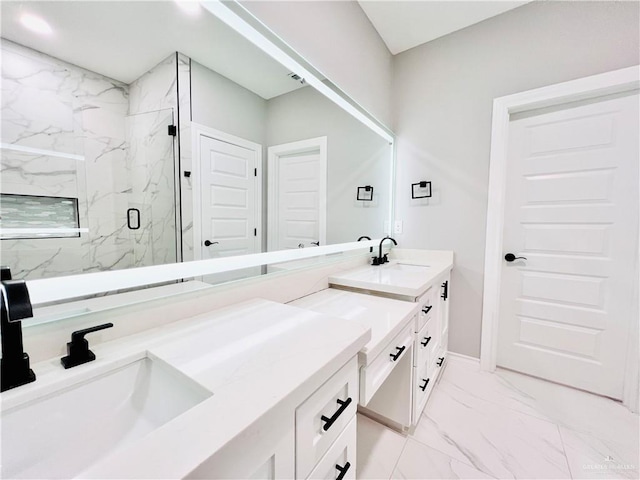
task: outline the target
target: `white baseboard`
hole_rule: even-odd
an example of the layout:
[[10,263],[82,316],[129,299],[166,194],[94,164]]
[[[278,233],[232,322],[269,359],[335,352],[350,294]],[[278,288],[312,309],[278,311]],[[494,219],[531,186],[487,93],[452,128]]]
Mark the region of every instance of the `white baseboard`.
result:
[[474,357],[450,351],[447,351],[448,355],[455,357],[468,362],[479,363],[481,359]]

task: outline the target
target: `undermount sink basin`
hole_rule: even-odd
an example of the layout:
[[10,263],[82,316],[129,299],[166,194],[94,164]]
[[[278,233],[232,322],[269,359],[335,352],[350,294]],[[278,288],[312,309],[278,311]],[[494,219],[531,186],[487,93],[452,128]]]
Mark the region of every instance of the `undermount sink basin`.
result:
[[2,478],[70,478],[77,477],[99,460],[141,438],[211,396],[209,391],[160,361],[146,357],[35,400],[21,404],[2,413]]

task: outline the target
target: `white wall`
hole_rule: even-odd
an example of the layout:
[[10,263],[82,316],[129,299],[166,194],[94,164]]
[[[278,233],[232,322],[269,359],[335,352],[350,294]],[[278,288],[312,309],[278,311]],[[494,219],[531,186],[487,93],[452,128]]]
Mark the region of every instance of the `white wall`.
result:
[[390,125],[391,119],[390,89],[391,85],[391,68],[392,56],[356,1],[241,1],[246,8],[326,76],[383,123]]
[[[629,66],[639,63],[639,2],[534,2],[398,55],[394,59],[393,103],[394,107],[394,128],[398,137],[396,217],[404,221],[404,234],[397,237],[402,248],[452,249],[457,256],[452,280],[450,347],[453,351],[479,357],[485,237],[492,99],[496,97]],[[433,180],[434,198],[426,205],[410,200],[409,184],[421,180]]]

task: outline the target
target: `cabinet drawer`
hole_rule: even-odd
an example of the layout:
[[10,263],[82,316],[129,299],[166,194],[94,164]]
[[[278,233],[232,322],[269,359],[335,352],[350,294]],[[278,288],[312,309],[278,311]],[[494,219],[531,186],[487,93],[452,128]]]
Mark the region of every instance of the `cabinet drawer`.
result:
[[437,323],[434,318],[428,320],[420,332],[416,335],[414,362],[414,366],[421,367],[426,362],[431,359],[434,353],[437,349],[439,345],[439,330],[436,325]]
[[414,379],[413,411],[412,424],[415,425],[417,424],[435,384],[436,376],[437,371],[433,371],[430,367],[429,362],[427,362],[418,367],[414,367],[415,374]]
[[413,339],[413,321],[411,321],[387,346],[369,365],[361,369],[360,380],[360,402],[365,407],[378,389],[403,357],[412,351]]
[[419,332],[424,326],[431,318],[435,317],[435,311],[437,303],[434,300],[434,288],[430,287],[417,301],[420,305],[418,317],[416,324],[416,332]]
[[356,480],[356,454],[357,432],[357,420],[354,416],[345,429],[310,474],[308,479],[319,480],[334,480],[339,478],[342,480]]
[[354,357],[296,409],[296,427],[296,478],[306,478],[318,461],[322,457],[355,415],[358,402],[358,371],[357,358]]

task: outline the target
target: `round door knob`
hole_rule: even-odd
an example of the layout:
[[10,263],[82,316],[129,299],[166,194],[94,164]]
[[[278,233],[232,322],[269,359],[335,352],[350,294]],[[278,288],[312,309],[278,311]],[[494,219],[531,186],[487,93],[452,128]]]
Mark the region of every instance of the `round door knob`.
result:
[[209,246],[216,244],[220,243],[216,241],[215,242],[211,242],[210,240],[205,240],[204,243],[204,245],[208,247]]
[[512,262],[517,259],[522,259],[527,260],[527,258],[525,257],[518,257],[516,256],[512,253],[507,253],[504,258],[507,262]]

